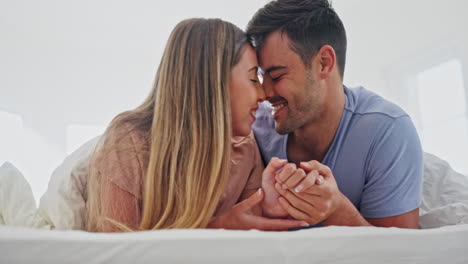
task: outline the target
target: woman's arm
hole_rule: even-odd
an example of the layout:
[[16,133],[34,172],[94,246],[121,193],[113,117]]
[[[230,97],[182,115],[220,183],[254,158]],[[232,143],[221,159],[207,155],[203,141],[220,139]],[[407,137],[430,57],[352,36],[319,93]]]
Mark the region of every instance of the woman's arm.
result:
[[138,229],[141,219],[141,207],[142,191],[141,187],[147,165],[148,154],[147,150],[148,146],[143,133],[126,124],[122,124],[106,132],[103,144],[99,147],[92,160],[91,164],[91,176],[94,180],[89,182],[95,186],[89,186],[90,194],[92,196],[94,219],[96,219],[96,231],[101,232],[116,232],[129,231]]
[[138,229],[140,218],[141,208],[140,208],[138,199],[132,194],[119,187],[111,181],[110,182],[105,176],[102,181],[100,198],[101,208],[101,223],[99,226],[99,232],[113,232],[134,231]]

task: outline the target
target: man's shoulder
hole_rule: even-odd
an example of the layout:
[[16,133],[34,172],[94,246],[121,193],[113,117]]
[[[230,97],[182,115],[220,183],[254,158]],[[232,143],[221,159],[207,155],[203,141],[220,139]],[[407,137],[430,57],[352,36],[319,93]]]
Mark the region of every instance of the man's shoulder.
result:
[[345,88],[345,92],[347,97],[347,101],[345,106],[345,110],[355,115],[362,116],[366,116],[371,119],[379,120],[384,119],[395,119],[409,115],[400,107],[394,103],[377,94],[362,87],[352,88]]
[[418,139],[416,130],[410,117],[405,111],[395,104],[376,94],[361,87],[351,89],[345,88],[347,99],[344,115],[341,126],[342,131],[338,132],[345,140],[342,141],[343,146],[350,147],[353,156],[361,150],[363,156],[368,156],[370,151],[377,146],[384,148],[392,148],[406,144],[408,140],[414,141]]

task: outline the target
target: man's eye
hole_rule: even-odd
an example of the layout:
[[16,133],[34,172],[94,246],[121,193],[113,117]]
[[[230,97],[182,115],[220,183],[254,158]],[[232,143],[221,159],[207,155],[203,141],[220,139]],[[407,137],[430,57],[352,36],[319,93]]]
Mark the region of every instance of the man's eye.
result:
[[278,75],[280,76],[274,77],[271,76],[272,81],[275,82],[279,80],[283,75]]

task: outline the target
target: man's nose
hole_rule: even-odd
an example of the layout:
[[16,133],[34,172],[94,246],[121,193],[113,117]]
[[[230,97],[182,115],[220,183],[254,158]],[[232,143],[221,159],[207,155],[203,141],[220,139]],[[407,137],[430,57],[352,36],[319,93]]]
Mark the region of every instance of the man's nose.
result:
[[263,87],[265,98],[265,100],[269,100],[267,99],[274,97],[275,95],[273,87],[274,87],[271,78],[265,77],[264,77],[263,82]]

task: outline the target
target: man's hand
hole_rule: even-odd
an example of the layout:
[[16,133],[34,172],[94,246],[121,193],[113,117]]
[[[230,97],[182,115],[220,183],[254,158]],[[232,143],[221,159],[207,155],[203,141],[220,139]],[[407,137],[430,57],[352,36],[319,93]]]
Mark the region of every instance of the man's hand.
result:
[[291,228],[308,226],[307,222],[298,220],[282,219],[271,219],[260,216],[255,211],[263,200],[264,196],[262,189],[260,189],[250,197],[237,204],[229,211],[223,215],[213,218],[211,222],[209,223],[208,228],[217,228],[241,230],[257,229],[267,231],[285,231]]
[[347,225],[341,218],[353,218],[349,225],[370,225],[362,217],[357,210],[352,204],[339,190],[331,170],[326,166],[316,161],[300,163],[301,168],[287,177],[287,173],[278,176],[278,183],[276,183],[275,188],[281,195],[279,202],[288,213],[296,219],[307,221],[309,224],[314,225],[322,222],[326,225],[338,224]]

